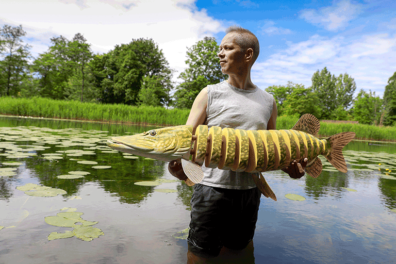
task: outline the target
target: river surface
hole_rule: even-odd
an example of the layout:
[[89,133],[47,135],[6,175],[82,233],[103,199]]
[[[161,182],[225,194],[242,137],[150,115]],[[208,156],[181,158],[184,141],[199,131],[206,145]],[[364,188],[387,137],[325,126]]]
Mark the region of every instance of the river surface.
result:
[[[107,148],[104,141],[111,136],[128,135],[153,128],[78,122],[7,118],[1,117],[0,122],[0,264],[21,263],[35,264],[140,263],[186,263],[187,244],[185,237],[190,218],[190,203],[192,188],[177,180],[167,172],[168,163],[123,154]],[[254,254],[240,258],[239,263],[396,263],[396,144],[352,142],[343,149],[349,171],[345,173],[338,172],[323,159],[324,171],[316,180],[307,175],[296,181],[280,170],[263,174],[278,198],[277,202],[262,196],[254,242]],[[306,199],[301,201],[287,199],[286,194],[298,194]],[[154,181],[155,186],[143,186],[134,184],[143,181]],[[71,175],[81,175],[75,179],[66,179]]]

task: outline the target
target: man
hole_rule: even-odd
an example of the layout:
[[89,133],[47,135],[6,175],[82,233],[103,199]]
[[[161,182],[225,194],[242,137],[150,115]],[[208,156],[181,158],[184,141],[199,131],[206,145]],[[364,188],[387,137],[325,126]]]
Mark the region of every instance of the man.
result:
[[[261,194],[256,186],[250,173],[207,168],[203,165],[204,178],[201,183],[194,186],[194,191],[191,201],[192,206],[190,228],[188,240],[188,258],[189,264],[218,256],[221,251],[231,250],[233,251],[245,249],[250,243],[251,247],[256,224]],[[205,88],[199,93],[194,102],[186,124],[193,126],[194,132],[198,125],[205,124],[212,126],[229,127],[237,129],[254,130],[276,129],[277,108],[273,96],[254,85],[250,78],[251,68],[259,54],[259,44],[255,35],[246,29],[234,26],[227,29],[227,33],[221,42],[219,55],[222,72],[229,76],[228,80]],[[293,178],[303,177],[307,159],[300,163],[294,161],[285,171]],[[169,167],[171,174],[181,179],[186,179],[179,160],[170,162]]]

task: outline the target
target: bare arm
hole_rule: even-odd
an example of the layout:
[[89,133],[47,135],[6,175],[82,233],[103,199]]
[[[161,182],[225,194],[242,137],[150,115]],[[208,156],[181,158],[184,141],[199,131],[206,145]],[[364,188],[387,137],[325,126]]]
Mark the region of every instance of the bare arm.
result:
[[207,87],[201,90],[201,91],[196,98],[191,109],[186,125],[192,125],[193,127],[193,132],[195,135],[195,129],[200,125],[204,123],[207,116],[206,114],[206,110],[208,101],[208,92]]
[[272,114],[268,122],[267,126],[267,130],[275,130],[276,128],[277,111],[277,108],[275,100],[273,102],[273,109]]

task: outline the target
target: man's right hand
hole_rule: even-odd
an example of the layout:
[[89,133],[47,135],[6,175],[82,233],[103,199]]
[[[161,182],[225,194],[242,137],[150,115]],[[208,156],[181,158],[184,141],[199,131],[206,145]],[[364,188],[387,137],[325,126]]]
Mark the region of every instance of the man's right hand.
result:
[[184,172],[181,164],[181,160],[179,159],[175,160],[173,160],[169,162],[168,169],[169,171],[172,175],[180,180],[186,181],[188,178]]

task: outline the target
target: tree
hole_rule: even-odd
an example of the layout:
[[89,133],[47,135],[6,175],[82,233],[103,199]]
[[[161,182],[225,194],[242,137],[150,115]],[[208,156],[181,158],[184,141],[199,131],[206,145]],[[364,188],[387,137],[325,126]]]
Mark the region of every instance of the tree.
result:
[[30,59],[30,53],[29,49],[32,48],[27,44],[23,44],[23,40],[21,38],[26,35],[26,31],[23,30],[22,25],[14,27],[5,24],[1,30],[0,28],[0,54],[3,59],[0,62],[0,94],[11,95],[17,95],[20,91],[22,82],[27,78],[28,68],[28,59]]
[[170,98],[169,93],[171,89],[163,89],[168,86],[164,82],[169,80],[164,80],[161,76],[144,76],[142,82],[143,82],[140,90],[138,96],[139,101],[138,102],[139,105],[158,106],[163,106],[168,105]]
[[273,85],[275,86],[270,86],[265,89],[266,91],[274,96],[276,102],[278,113],[279,117],[280,116],[284,114],[283,108],[284,106],[284,102],[291,93],[292,93],[294,84],[293,83],[289,81],[287,85],[286,86],[278,85],[280,86]]
[[[90,44],[86,43],[86,39],[78,32],[71,41],[62,36],[54,38],[51,38],[52,46],[50,46],[48,51],[40,55],[33,63],[33,70],[38,73],[40,81],[39,82],[39,93],[41,96],[48,97],[55,99],[76,99],[75,93],[78,93],[81,101],[83,101],[84,93],[84,88],[87,84],[86,83],[87,70],[90,70],[86,66],[93,56],[90,48]],[[71,85],[78,85],[80,88],[80,92],[74,87],[69,86]]]
[[356,89],[356,85],[354,79],[350,77],[347,73],[341,74],[337,78],[328,71],[326,67],[321,71],[319,73],[319,70],[313,74],[312,81],[312,85],[313,91],[317,94],[319,99],[318,103],[322,110],[322,114],[321,115],[323,119],[336,119],[335,110],[341,105],[345,111],[351,106],[353,99],[353,94]]
[[339,75],[336,80],[336,90],[337,96],[336,98],[338,106],[336,107],[342,106],[344,110],[348,109],[351,105],[353,101],[353,95],[356,89],[356,84],[353,78],[351,77],[346,73],[344,75],[342,74]]
[[382,103],[380,98],[370,91],[366,93],[364,90],[360,90],[360,91],[355,99],[354,103],[353,110],[354,119],[360,123],[365,124],[373,124],[375,120],[378,120],[381,114],[379,107]]
[[81,33],[77,33],[69,44],[68,46],[70,50],[69,55],[70,59],[73,61],[79,72],[76,76],[81,76],[81,102],[83,102],[84,87],[85,83],[86,75],[86,70],[90,68],[86,67],[87,63],[92,59],[93,55],[91,50],[90,49],[90,44],[86,43],[86,40]]
[[221,72],[221,68],[217,54],[220,49],[214,37],[205,37],[204,39],[199,41],[187,50],[187,60],[185,61],[188,66],[189,67],[178,76],[184,81],[178,85],[177,90],[174,95],[174,101],[173,105],[178,108],[186,108],[190,109],[196,97],[202,89],[211,84],[215,84],[224,80],[228,77]]
[[387,125],[396,125],[396,71],[388,80],[388,84],[386,85],[383,99],[386,112],[384,119],[384,124]]
[[290,87],[291,91],[287,96],[283,103],[283,114],[291,116],[298,114],[300,118],[303,114],[310,113],[320,119],[321,109],[318,105],[318,98],[316,94],[312,90],[312,88],[306,88],[302,85],[296,84],[289,82]]
[[338,104],[336,100],[337,99],[336,84],[335,76],[330,73],[326,67],[320,72],[315,72],[312,78],[312,89],[317,95],[319,99],[318,104],[322,110],[321,117],[324,119],[332,119],[333,115],[332,116],[333,111],[337,108]]
[[169,67],[169,64],[165,58],[162,51],[152,39],[134,39],[128,44],[117,45],[115,49],[104,55],[98,55],[89,63],[94,76],[94,81],[99,90],[100,97],[100,101],[104,103],[120,103],[134,105],[139,104],[139,94],[144,77],[150,77],[158,76],[161,80],[162,89],[166,92],[172,88],[171,78],[172,76],[172,71]]

